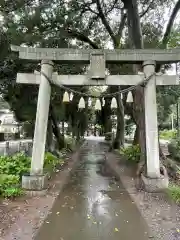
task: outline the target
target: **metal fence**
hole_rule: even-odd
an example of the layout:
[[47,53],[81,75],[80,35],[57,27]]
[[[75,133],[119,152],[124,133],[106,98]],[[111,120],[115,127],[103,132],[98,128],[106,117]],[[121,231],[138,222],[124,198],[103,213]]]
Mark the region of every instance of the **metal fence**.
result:
[[1,157],[3,154],[4,156],[8,155],[12,155],[19,152],[24,152],[26,155],[31,156],[32,156],[32,147],[33,143],[31,139],[25,140],[21,139],[23,140],[13,141],[8,141],[0,142],[0,153]]

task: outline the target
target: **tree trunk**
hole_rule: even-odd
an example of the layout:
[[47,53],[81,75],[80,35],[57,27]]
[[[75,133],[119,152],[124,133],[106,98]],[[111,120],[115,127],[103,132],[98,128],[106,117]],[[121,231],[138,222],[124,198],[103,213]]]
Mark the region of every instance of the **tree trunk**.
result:
[[111,114],[111,98],[107,98],[105,99],[104,112],[104,128],[105,140],[109,140],[108,134],[107,136],[106,134],[111,132],[112,131],[112,127]]
[[136,128],[134,135],[133,144],[133,145],[137,145],[139,142],[139,130],[137,125]]
[[134,99],[133,108],[133,113],[137,128],[137,133],[136,133],[138,138],[138,142],[140,146],[141,152],[141,161],[145,161],[146,157],[146,147],[145,130],[145,120],[144,103],[144,90],[142,87],[138,87],[134,92],[133,95]]
[[[134,90],[133,95],[134,99],[133,108],[133,113],[134,117],[137,127],[137,134],[139,139],[138,140],[140,146],[141,152],[141,161],[145,161],[146,151],[145,130],[145,121],[144,100],[144,88],[140,86]],[[127,0],[125,6],[127,8],[128,18],[128,24],[129,40],[129,44],[134,48],[139,48],[139,49],[143,48],[142,34],[141,29],[140,20],[138,12],[138,9],[137,0]],[[138,67],[135,64],[134,69],[134,73],[137,74]]]
[[74,95],[71,106],[71,118],[72,132],[72,136],[73,138],[78,137],[78,131],[79,121],[78,116],[79,118],[78,111],[78,103],[80,99],[80,96],[78,95]]
[[[113,143],[113,147],[114,149],[118,149],[122,146],[124,146],[124,141],[125,129],[124,112],[124,108],[121,98],[120,94],[119,93],[116,99],[117,99],[117,126],[116,135]],[[118,89],[119,91],[119,88]]]
[[[141,149],[141,162],[144,161],[146,165],[146,149],[145,128],[145,121],[144,100],[144,91],[143,87],[138,86],[140,87],[137,87],[133,94],[134,96],[133,113],[137,128],[138,141]],[[128,17],[128,21],[129,41],[131,46],[135,48],[139,49],[143,48],[143,42],[140,23],[140,17],[139,19],[137,0],[127,0],[123,2],[125,3],[125,6],[126,10],[127,8]],[[160,149],[160,157],[164,159],[164,155],[161,148]],[[134,66],[134,73],[137,73],[137,66]],[[143,169],[146,169],[145,165],[144,165]]]
[[53,126],[53,132],[56,138],[58,145],[59,150],[62,150],[60,149],[64,148],[65,145],[64,136],[61,135],[59,129],[56,119],[56,118],[53,108],[52,104],[50,104],[50,117],[52,121],[53,125],[52,128]]
[[65,130],[64,123],[64,119],[62,122],[62,134],[64,137]]
[[47,132],[46,147],[47,151],[52,152],[54,151],[53,135],[52,121],[50,117],[49,116],[48,123]]

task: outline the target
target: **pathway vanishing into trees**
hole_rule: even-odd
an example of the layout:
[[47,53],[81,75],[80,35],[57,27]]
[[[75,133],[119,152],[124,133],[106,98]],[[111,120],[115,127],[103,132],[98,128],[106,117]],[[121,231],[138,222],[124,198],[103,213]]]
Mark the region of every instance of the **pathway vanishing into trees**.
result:
[[108,148],[104,143],[91,140],[89,140],[81,151],[81,158],[79,164],[65,189],[56,201],[52,211],[40,229],[40,230],[35,239],[36,240],[78,240],[82,239],[91,240],[116,240],[123,239],[144,240],[148,239],[148,228],[135,205],[123,187],[121,183],[116,181],[116,180],[107,170],[104,163],[105,153]]

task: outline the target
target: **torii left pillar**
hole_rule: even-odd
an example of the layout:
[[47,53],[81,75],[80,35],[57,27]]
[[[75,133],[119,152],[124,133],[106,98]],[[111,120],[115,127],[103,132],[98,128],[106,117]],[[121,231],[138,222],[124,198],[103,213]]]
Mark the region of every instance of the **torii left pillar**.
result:
[[[49,81],[47,80],[45,76],[41,75],[41,79],[39,89],[37,106],[36,119],[33,144],[32,156],[30,174],[29,176],[23,176],[22,183],[22,187],[28,190],[41,190],[46,188],[46,177],[43,173],[44,158],[45,148],[47,129],[49,110],[51,91],[51,87]],[[42,72],[47,75],[50,79],[52,78],[53,68],[53,62],[48,60],[42,60],[41,65],[41,72]]]

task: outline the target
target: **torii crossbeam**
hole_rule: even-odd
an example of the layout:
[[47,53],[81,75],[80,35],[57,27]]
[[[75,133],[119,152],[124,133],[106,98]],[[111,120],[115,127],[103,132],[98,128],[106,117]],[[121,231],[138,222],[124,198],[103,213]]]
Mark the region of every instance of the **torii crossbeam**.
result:
[[[144,79],[144,75],[110,75],[105,77],[105,79],[101,80],[97,80],[93,79],[93,80],[87,75],[62,75],[52,74],[52,83],[53,83],[58,86],[63,85],[67,85],[71,86],[80,85],[97,86],[102,85],[100,86],[108,85],[106,86],[131,85],[136,85]],[[19,73],[17,75],[17,83],[30,84],[40,84],[41,80],[40,72],[38,75],[37,73],[33,74]],[[175,75],[157,75],[156,78],[156,85],[178,85],[179,83],[179,78]]]

